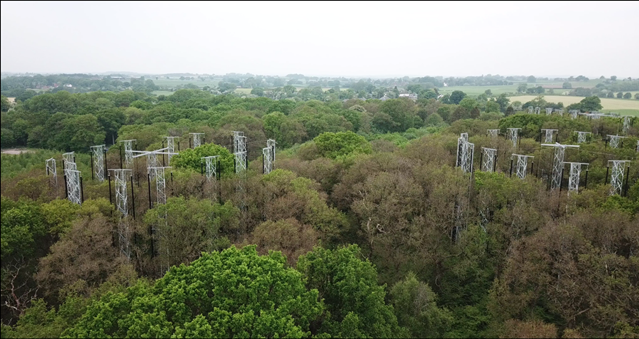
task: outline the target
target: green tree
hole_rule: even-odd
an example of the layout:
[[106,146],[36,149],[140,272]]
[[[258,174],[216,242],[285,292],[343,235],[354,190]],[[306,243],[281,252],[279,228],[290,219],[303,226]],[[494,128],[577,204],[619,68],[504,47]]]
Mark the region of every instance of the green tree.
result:
[[452,92],[449,99],[450,101],[450,103],[457,104],[458,104],[466,97],[466,93],[465,93],[462,91],[456,90]]
[[333,133],[329,132],[323,133],[313,139],[321,156],[322,156],[332,159],[336,159],[350,154],[359,153],[370,154],[372,150],[370,143],[365,138],[350,131],[346,132],[341,132]]
[[536,83],[536,79],[535,77],[531,75],[532,76],[528,76],[527,81],[527,83]]
[[478,104],[476,100],[471,98],[466,97],[459,102],[459,106],[462,107],[469,112],[479,105]]
[[601,101],[599,97],[595,96],[592,96],[584,98],[579,102],[581,110],[587,112],[598,111],[602,109]]
[[572,89],[572,86],[570,82],[565,82],[562,84],[562,88],[565,89]]
[[624,94],[623,97],[625,99],[630,99],[632,98],[632,94],[629,92],[628,92]]
[[617,98],[621,99],[623,96],[623,92],[618,92],[616,96]]
[[171,165],[177,168],[191,169],[197,172],[201,172],[203,162],[202,161],[202,157],[213,156],[219,156],[219,159],[221,168],[216,169],[222,174],[230,174],[235,173],[234,166],[234,155],[229,152],[227,148],[212,143],[208,143],[200,146],[194,149],[190,149],[184,150],[171,158]]
[[452,314],[446,309],[439,308],[436,303],[437,296],[426,283],[419,281],[413,272],[409,272],[405,279],[396,283],[390,291],[390,295],[399,324],[409,329],[413,337],[420,338],[441,338],[452,324],[453,320]]
[[221,252],[203,253],[201,257],[190,264],[172,268],[152,286],[144,282],[140,282],[121,293],[109,293],[88,307],[80,322],[62,335],[70,337],[193,337],[205,338],[218,337],[307,337],[311,335],[310,325],[324,311],[318,299],[318,290],[306,290],[300,273],[291,268],[286,268],[286,260],[280,252],[272,252],[265,256],[259,256],[254,245],[239,250],[235,246]]
[[262,96],[264,95],[264,89],[260,87],[256,87],[252,89],[250,93],[261,97]]
[[373,265],[369,261],[360,259],[362,255],[356,244],[339,249],[331,250],[318,247],[311,252],[299,258],[297,268],[303,274],[308,288],[312,290],[318,290],[325,306],[325,311],[322,316],[323,320],[319,325],[320,331],[335,337],[375,337],[379,338],[402,337],[407,335],[406,330],[398,325],[392,306],[386,304],[384,300],[386,294],[384,286],[377,285],[377,273]]
[[9,101],[7,97],[3,95],[1,95],[0,98],[0,104],[1,112],[6,112],[9,110],[10,106],[10,105]]
[[520,93],[525,93],[527,90],[527,85],[526,83],[522,83],[518,85],[517,92]]
[[393,120],[393,127],[388,131],[393,132],[402,132],[409,128],[413,127],[417,112],[415,104],[410,99],[391,99],[382,103],[379,108],[380,112],[388,115]]

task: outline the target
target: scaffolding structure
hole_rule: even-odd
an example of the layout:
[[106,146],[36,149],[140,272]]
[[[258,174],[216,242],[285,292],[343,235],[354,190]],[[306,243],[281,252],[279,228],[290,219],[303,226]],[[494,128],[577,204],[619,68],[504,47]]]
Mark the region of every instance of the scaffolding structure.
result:
[[569,113],[572,119],[576,119],[578,116],[580,112],[579,110],[569,110]]
[[473,171],[474,149],[474,145],[475,144],[468,142],[468,133],[462,133],[458,139],[457,154],[456,167],[460,167],[464,173],[469,173]]
[[160,205],[166,204],[167,197],[166,192],[166,186],[165,169],[172,167],[151,167],[149,169],[152,174],[152,177],[155,178],[156,184],[156,204]]
[[542,134],[546,133],[545,134],[545,136],[543,142],[548,143],[552,143],[554,134],[557,133],[558,135],[558,129],[541,129]]
[[233,131],[233,142],[235,161],[235,174],[245,173],[247,166],[247,157],[246,138],[243,132],[237,131]]
[[512,154],[511,158],[512,160],[515,156],[517,160],[516,163],[515,171],[518,178],[523,179],[526,177],[527,171],[528,158],[533,158],[534,160],[534,156],[523,155],[517,154]]
[[268,139],[267,142],[267,147],[271,149],[272,155],[271,159],[273,160],[271,161],[275,161],[276,142],[274,139],[273,139]]
[[94,174],[96,179],[101,182],[105,180],[105,145],[98,145],[94,146],[91,146],[90,149],[92,153],[93,168]]
[[553,113],[554,109],[552,108],[545,108],[546,115],[551,115]]
[[577,192],[577,194],[579,190],[580,178],[580,174],[582,170],[582,166],[589,166],[589,163],[571,162],[566,162],[563,164],[569,164],[570,166],[568,189],[569,194],[572,192]]
[[589,135],[593,134],[591,132],[581,131],[576,131],[577,135],[577,143],[583,143],[587,142],[588,138],[588,134]]
[[133,142],[137,140],[134,139],[129,139],[131,140],[123,140],[119,141],[124,145],[124,168],[131,168],[133,164]]
[[528,112],[529,114],[533,114],[534,112],[534,108],[533,106],[529,106],[528,108]]
[[626,138],[625,136],[613,135],[608,135],[609,144],[611,148],[617,148],[621,145],[620,144],[621,139]]
[[55,185],[57,186],[57,171],[56,160],[53,158],[51,158],[46,160],[45,164],[46,168],[46,173],[47,175],[51,175],[53,176]]
[[625,176],[625,172],[626,166],[631,162],[628,160],[609,160],[608,163],[612,163],[611,180],[611,186],[610,195],[614,195],[617,194],[621,195],[623,192],[623,184]]
[[487,131],[487,135],[494,138],[498,136],[500,131],[499,129],[488,129]]
[[482,151],[481,156],[481,171],[488,172],[494,172],[495,170],[497,153],[497,149],[490,148],[486,148],[482,147],[481,150]]
[[[82,205],[81,184],[81,172],[75,169],[76,164],[71,162],[72,166],[67,163],[67,168],[63,171],[65,172],[68,200],[75,204]],[[70,169],[69,167],[74,167],[74,169]]]
[[192,141],[192,146],[194,149],[202,145],[204,142],[203,143],[205,133],[190,133]]
[[113,171],[114,175],[115,195],[116,208],[120,213],[122,217],[128,216],[128,200],[127,181],[127,177],[132,175],[132,169],[111,169],[108,171]]
[[208,157],[203,157],[202,160],[204,163],[205,175],[207,179],[207,181],[211,181],[213,179],[217,179],[217,165],[219,156],[206,156]]
[[177,154],[175,151],[175,139],[179,139],[179,137],[169,136],[165,136],[166,142],[166,152],[168,155],[168,159],[169,165],[173,155]]
[[264,149],[263,147],[263,174],[269,174],[272,170],[272,153],[270,148],[269,147],[265,147]]
[[536,108],[535,106],[535,109],[534,114],[538,115],[541,114],[541,108],[537,106]]
[[551,190],[555,190],[561,186],[562,177],[565,151],[566,148],[579,148],[579,145],[564,145],[557,143],[553,144],[542,144],[541,146],[555,147],[554,148],[553,167],[551,177]]
[[519,137],[518,135],[521,128],[508,128],[507,131],[507,138],[511,140],[513,145],[513,147],[517,147],[517,145]]
[[559,115],[563,116],[564,112],[564,110],[562,109],[554,109],[554,112],[558,113]]
[[77,169],[77,167],[75,163],[75,157],[74,152],[68,152],[62,154],[63,162],[64,163],[63,168],[66,169]]

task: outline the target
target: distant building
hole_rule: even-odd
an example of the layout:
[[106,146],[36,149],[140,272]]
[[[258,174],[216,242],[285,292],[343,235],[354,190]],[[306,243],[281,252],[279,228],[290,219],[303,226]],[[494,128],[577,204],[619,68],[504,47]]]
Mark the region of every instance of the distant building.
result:
[[413,93],[407,94],[409,93],[402,93],[404,94],[399,94],[399,97],[402,98],[407,98],[412,100],[415,101],[417,100],[417,95]]

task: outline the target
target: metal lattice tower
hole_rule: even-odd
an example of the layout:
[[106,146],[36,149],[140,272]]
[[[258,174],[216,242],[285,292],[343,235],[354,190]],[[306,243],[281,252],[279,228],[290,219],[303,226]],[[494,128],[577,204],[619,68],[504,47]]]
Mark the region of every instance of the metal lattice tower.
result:
[[272,170],[272,153],[271,148],[267,147],[266,147],[264,148],[263,149],[263,173],[265,174],[269,174]]
[[236,174],[243,173],[246,171],[247,150],[246,147],[246,138],[242,132],[234,131],[234,139],[233,137],[234,144],[235,170]]
[[541,129],[542,132],[545,132],[545,136],[544,141],[546,143],[552,143],[553,141],[553,136],[556,131],[558,134],[558,130],[556,129]]
[[636,151],[639,152],[639,139],[637,142],[637,146]]
[[588,163],[570,162],[566,162],[563,164],[570,164],[570,170],[568,187],[569,193],[575,191],[573,192],[578,192],[579,188],[580,179],[580,175],[582,168],[583,165],[588,166],[589,164]]
[[537,106],[536,108],[535,106],[535,109],[534,114],[539,115],[541,112],[541,108]]
[[528,158],[535,158],[532,156],[516,154],[512,154],[512,157],[516,157],[517,158],[516,165],[516,174],[518,178],[523,179],[526,177],[527,172],[527,168]]
[[564,161],[565,150],[567,147],[572,148],[579,148],[579,145],[564,145],[557,143],[553,144],[543,144],[540,146],[547,146],[554,147],[555,149],[553,160],[553,165],[551,185],[551,190],[559,188],[561,184],[562,176],[562,172]]
[[127,181],[127,177],[131,176],[133,170],[129,169],[110,169],[114,174],[115,195],[116,209],[120,212],[122,217],[126,217],[128,214],[128,200]]
[[179,139],[179,137],[169,136],[167,136],[165,137],[166,141],[166,152],[168,153],[168,157],[169,165],[173,155],[175,154],[175,139]]
[[528,107],[528,112],[529,114],[533,114],[534,112],[534,108],[531,106]]
[[512,141],[513,145],[513,147],[517,147],[518,137],[519,130],[521,130],[521,128],[508,128],[507,130],[508,132],[507,137]]
[[499,134],[499,131],[501,130],[497,129],[488,129],[487,131],[487,135],[494,138],[495,136],[496,138]]
[[623,134],[627,135],[629,130],[630,124],[630,116],[623,116],[623,128],[622,130]]
[[587,138],[589,134],[593,134],[590,132],[580,131],[576,131],[578,135],[577,136],[577,143],[583,143],[587,142]]
[[564,112],[564,110],[562,109],[555,109],[554,112],[556,112],[560,115],[563,116]]
[[456,166],[461,167],[463,172],[466,173],[472,172],[473,168],[474,150],[474,144],[469,142],[468,141],[468,133],[461,133],[461,135],[458,139],[457,156]]
[[237,153],[239,150],[240,138],[241,140],[244,136],[244,133],[241,131],[233,131],[233,153]]
[[610,147],[613,148],[618,148],[620,143],[621,138],[625,138],[625,136],[613,135],[608,135]]
[[76,168],[75,161],[75,157],[74,152],[66,152],[68,153],[63,153],[62,155],[64,162],[64,169],[71,169],[75,170]]
[[[82,205],[81,187],[80,178],[81,172],[77,170],[68,168],[64,170],[66,177],[67,184],[68,200],[75,204]],[[70,163],[75,167],[76,163]]]
[[614,195],[617,194],[621,195],[623,191],[623,184],[625,173],[626,164],[631,162],[628,160],[609,160],[608,163],[612,162],[613,166],[612,165],[611,178],[611,186],[610,195]]
[[53,158],[49,158],[51,159],[47,159],[45,163],[46,167],[46,171],[47,175],[52,175],[54,179],[56,187],[57,185],[57,171],[56,160]]
[[496,157],[497,155],[497,149],[489,148],[485,148],[483,147],[481,148],[482,152],[482,156],[481,171],[488,172],[493,172],[494,170]]
[[95,176],[100,182],[104,181],[105,177],[104,158],[105,149],[105,145],[90,146],[91,151],[93,154],[93,167]]
[[131,167],[133,163],[133,143],[136,139],[133,139],[129,140],[123,140],[119,141],[124,145],[124,166],[127,168]]
[[166,188],[165,169],[170,167],[153,167],[149,169],[153,175],[156,181],[156,204],[166,204],[167,197],[166,194]]
[[272,161],[275,161],[275,155],[276,145],[276,141],[273,139],[268,139],[267,142],[267,147],[270,148],[272,153],[271,158]]
[[204,136],[204,133],[190,133],[190,134],[192,137],[192,144],[193,148],[196,148],[202,145]]
[[554,109],[552,108],[545,108],[546,115],[550,115],[552,114]]
[[569,110],[569,114],[570,114],[572,119],[575,119],[579,116],[577,115],[581,112],[578,110]]
[[217,160],[219,156],[208,156],[202,158],[205,164],[205,174],[208,181],[217,177]]

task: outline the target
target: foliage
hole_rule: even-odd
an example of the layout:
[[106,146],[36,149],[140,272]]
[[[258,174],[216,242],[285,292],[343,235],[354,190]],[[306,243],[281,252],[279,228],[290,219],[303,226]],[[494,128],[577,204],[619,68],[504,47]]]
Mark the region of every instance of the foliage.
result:
[[81,320],[71,329],[64,333],[65,337],[101,337],[108,336],[157,337],[304,337],[310,336],[310,325],[322,311],[316,290],[306,290],[301,274],[290,268],[285,268],[285,259],[279,252],[273,252],[266,256],[259,256],[254,246],[248,246],[240,250],[233,247],[221,252],[203,253],[201,257],[190,264],[172,268],[153,285],[141,282],[121,293],[110,293],[88,307]]
[[329,132],[321,134],[313,140],[318,150],[320,155],[332,159],[336,159],[350,154],[359,153],[367,154],[371,152],[371,146],[365,138],[349,131],[350,132],[343,132],[333,133]]
[[297,266],[299,271],[304,275],[307,287],[313,290],[317,289],[326,307],[321,325],[320,330],[335,337],[369,337],[386,338],[406,335],[405,330],[398,325],[392,306],[385,304],[385,288],[377,284],[377,272],[370,262],[360,259],[361,252],[357,246],[353,245],[335,250],[329,250],[318,247],[311,252],[299,258]]
[[221,168],[216,169],[222,174],[228,175],[234,173],[235,173],[234,164],[235,159],[234,155],[229,152],[227,148],[212,143],[208,143],[200,146],[194,149],[187,149],[172,157],[171,160],[171,165],[177,168],[190,169],[197,172],[200,172],[204,163],[202,159],[203,157],[212,156],[220,156],[218,158]]

